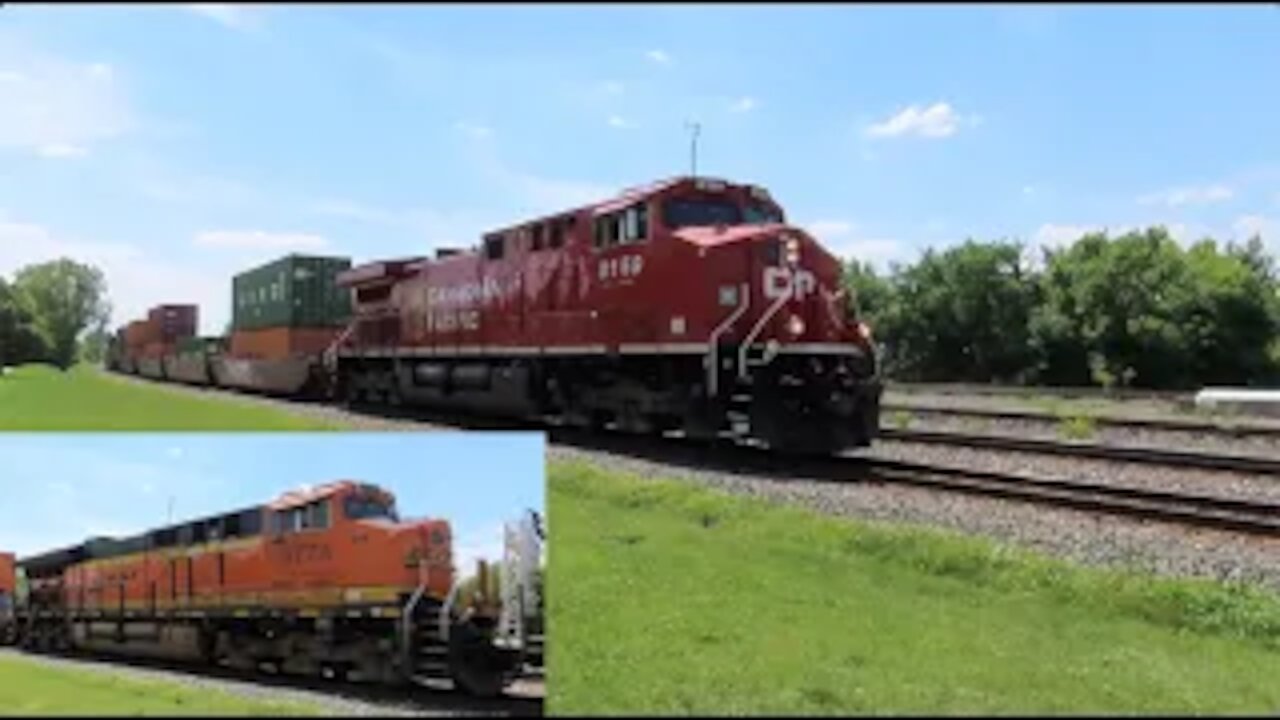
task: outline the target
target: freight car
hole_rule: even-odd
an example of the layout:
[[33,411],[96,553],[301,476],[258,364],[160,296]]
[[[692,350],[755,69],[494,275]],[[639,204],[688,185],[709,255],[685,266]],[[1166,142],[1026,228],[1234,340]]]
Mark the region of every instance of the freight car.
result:
[[[38,652],[80,650],[225,665],[251,671],[267,664],[284,673],[342,677],[363,682],[407,684],[428,679],[448,679],[470,694],[493,696],[519,675],[532,645],[529,629],[541,627],[541,604],[501,602],[483,563],[477,592],[464,597],[454,567],[450,524],[441,520],[401,521],[392,494],[370,484],[342,481],[284,495],[268,504],[165,527],[125,539],[96,538],[73,547],[22,559],[18,564],[28,581],[28,593],[15,612],[17,643]],[[526,522],[503,562],[521,571],[506,577],[503,592],[536,597],[540,543]]]
[[337,388],[349,400],[475,408],[515,416],[556,417],[576,425],[611,426],[630,432],[678,431],[693,437],[735,436],[779,449],[826,452],[870,444],[877,430],[881,384],[872,337],[842,281],[842,264],[807,232],[787,223],[782,209],[763,188],[706,178],[681,177],[630,190],[611,200],[526,222],[486,235],[477,251],[442,251],[435,256],[365,264],[339,276],[338,282],[354,292],[355,318],[333,353]]

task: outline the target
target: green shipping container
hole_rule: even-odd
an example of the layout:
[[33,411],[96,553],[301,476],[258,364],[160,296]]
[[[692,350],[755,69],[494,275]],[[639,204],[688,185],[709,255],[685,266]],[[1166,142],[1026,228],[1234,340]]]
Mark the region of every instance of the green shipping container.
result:
[[353,267],[350,258],[304,256],[295,254],[237,275],[233,280],[233,326],[235,330],[251,330],[276,327],[335,327],[347,324],[352,314],[350,290],[336,286],[336,275]]

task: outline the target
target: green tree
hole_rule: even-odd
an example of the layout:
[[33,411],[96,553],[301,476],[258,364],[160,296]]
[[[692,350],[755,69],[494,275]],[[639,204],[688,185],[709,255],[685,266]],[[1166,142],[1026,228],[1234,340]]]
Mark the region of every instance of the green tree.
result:
[[14,280],[14,289],[20,300],[31,312],[37,329],[48,344],[50,360],[60,368],[66,369],[76,362],[79,338],[86,329],[103,325],[110,314],[106,299],[106,286],[101,270],[64,258],[20,269]]
[[898,272],[894,280],[893,300],[881,323],[886,323],[884,340],[891,348],[893,363],[906,376],[921,380],[1020,381],[1032,363],[1028,343],[1028,321],[1037,296],[1035,283],[1021,263],[1022,245],[1003,241],[983,243],[971,239],[939,253],[929,249],[916,264]]
[[21,302],[17,294],[10,285],[0,278],[0,367],[45,360],[49,352],[42,338],[33,325],[31,314]]

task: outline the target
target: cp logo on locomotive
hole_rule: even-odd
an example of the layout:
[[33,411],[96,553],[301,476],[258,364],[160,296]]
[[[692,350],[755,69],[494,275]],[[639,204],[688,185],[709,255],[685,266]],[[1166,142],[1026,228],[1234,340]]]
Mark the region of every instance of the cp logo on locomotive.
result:
[[793,270],[785,267],[766,267],[764,271],[764,296],[769,299],[776,299],[789,295],[795,300],[801,300],[816,291],[816,279],[812,272],[804,269]]

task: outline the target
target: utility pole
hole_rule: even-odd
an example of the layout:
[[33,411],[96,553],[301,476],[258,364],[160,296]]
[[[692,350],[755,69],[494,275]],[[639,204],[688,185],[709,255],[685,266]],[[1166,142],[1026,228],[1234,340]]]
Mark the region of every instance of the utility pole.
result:
[[700,123],[693,121],[688,121],[685,128],[691,131],[691,176],[696,178],[697,158],[697,143],[700,132]]

